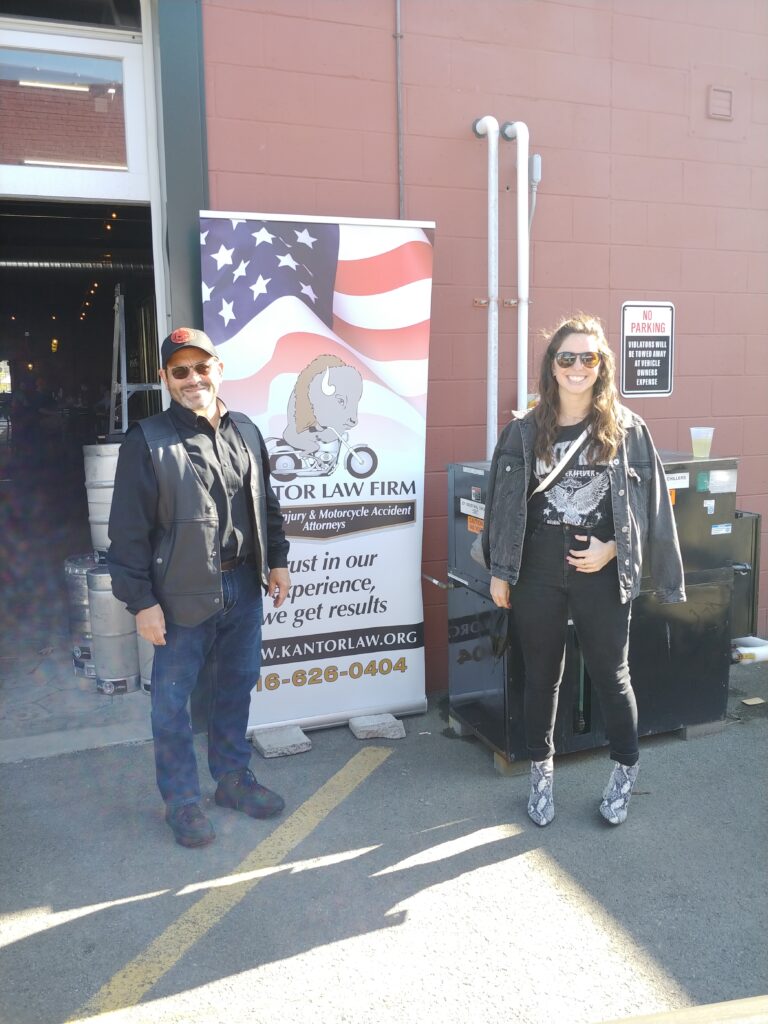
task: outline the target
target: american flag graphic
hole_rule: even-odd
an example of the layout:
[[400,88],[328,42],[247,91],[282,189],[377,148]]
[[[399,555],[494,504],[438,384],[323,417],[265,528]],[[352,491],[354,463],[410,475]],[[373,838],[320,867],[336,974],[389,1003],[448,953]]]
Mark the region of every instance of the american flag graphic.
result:
[[249,414],[265,430],[280,433],[287,400],[301,370],[318,354],[335,355],[359,371],[365,384],[361,412],[367,408],[377,417],[411,424],[415,434],[423,433],[426,412],[427,370],[433,246],[424,229],[406,224],[340,223],[203,213],[200,221],[201,271],[205,330],[216,345],[224,366],[223,399],[230,407]]

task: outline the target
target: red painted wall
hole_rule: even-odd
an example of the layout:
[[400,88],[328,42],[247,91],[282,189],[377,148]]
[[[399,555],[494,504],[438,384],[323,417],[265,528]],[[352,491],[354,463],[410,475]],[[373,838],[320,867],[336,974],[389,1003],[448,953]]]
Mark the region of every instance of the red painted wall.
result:
[[[739,455],[739,507],[763,513],[760,633],[768,632],[768,67],[768,2],[764,0],[562,0],[401,0],[405,143],[405,216],[437,223],[427,449],[425,571],[444,578],[447,536],[445,463],[485,456],[485,314],[472,300],[486,295],[486,142],[473,136],[471,122],[485,114],[529,124],[532,151],[542,153],[543,171],[532,235],[531,379],[537,374],[540,331],[575,308],[602,315],[612,343],[617,345],[622,301],[661,298],[676,303],[676,383],[672,397],[626,401],[649,421],[658,446],[690,452],[689,425],[715,425],[714,455]],[[394,18],[395,0],[205,0],[204,35],[211,204],[219,209],[394,218],[398,216]],[[500,144],[502,298],[515,297],[514,142]],[[443,593],[428,585],[424,589],[429,689],[447,687],[446,609]],[[515,312],[501,312],[501,418],[515,404]],[[732,91],[733,120],[717,120],[707,115],[709,86]]]

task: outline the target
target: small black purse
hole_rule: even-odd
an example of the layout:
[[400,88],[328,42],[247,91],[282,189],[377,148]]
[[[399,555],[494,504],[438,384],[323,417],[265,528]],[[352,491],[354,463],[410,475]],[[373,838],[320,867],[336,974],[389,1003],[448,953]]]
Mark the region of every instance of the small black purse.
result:
[[502,656],[510,645],[513,626],[512,616],[510,610],[505,608],[495,608],[482,612],[477,616],[482,628],[482,634],[488,636],[493,657],[497,659]]

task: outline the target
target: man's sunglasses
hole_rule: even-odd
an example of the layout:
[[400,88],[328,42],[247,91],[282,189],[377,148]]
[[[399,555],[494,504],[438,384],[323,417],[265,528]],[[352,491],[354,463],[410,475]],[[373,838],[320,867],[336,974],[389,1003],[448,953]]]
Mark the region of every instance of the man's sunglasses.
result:
[[177,380],[185,380],[193,369],[198,376],[205,377],[209,375],[212,369],[217,364],[214,362],[199,362],[192,365],[179,365],[168,368],[172,377]]
[[561,351],[555,354],[554,358],[559,367],[564,368],[571,368],[575,363],[578,356],[583,367],[590,368],[595,368],[599,363],[601,359],[601,353],[592,351],[577,353],[566,351]]

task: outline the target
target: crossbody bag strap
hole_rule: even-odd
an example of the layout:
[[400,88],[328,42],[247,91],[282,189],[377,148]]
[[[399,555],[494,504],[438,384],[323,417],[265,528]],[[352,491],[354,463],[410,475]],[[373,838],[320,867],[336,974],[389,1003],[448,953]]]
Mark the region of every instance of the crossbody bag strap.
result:
[[557,464],[530,494],[528,500],[538,493],[546,490],[572,459],[588,436],[589,428],[585,428],[582,432],[572,443]]

